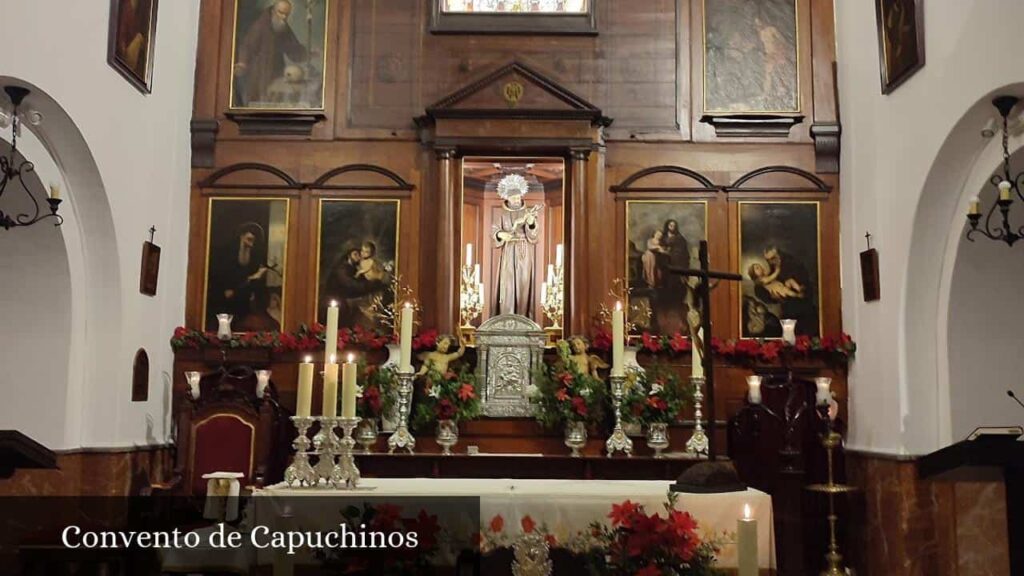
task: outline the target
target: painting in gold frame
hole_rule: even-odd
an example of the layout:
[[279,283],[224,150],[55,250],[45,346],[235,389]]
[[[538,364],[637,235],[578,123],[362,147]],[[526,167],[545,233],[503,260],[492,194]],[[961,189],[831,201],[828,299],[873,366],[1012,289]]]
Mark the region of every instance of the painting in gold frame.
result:
[[627,304],[631,323],[636,326],[635,332],[648,332],[662,334],[687,333],[686,316],[688,310],[686,302],[689,284],[684,277],[667,272],[672,267],[697,268],[699,242],[707,238],[707,202],[688,200],[628,200],[626,204],[626,271],[625,276],[630,292]]
[[739,221],[739,266],[742,277],[739,308],[741,338],[782,338],[781,319],[797,319],[796,331],[798,335],[818,336],[821,332],[821,286],[820,203],[815,201],[743,201],[738,203]]
[[320,199],[317,254],[317,278],[316,317],[322,324],[326,319],[326,310],[331,300],[339,304],[339,327],[381,329],[379,317],[374,308],[376,300],[386,307],[393,304],[392,282],[399,274],[400,199],[327,199]]
[[238,198],[217,197],[209,199],[208,210],[206,264],[203,313],[205,330],[213,332],[217,329],[217,314],[232,314],[232,330],[239,332],[280,331],[285,324],[287,249],[290,203],[287,198]]
[[323,111],[325,98],[327,30],[329,0],[236,0],[233,33],[230,96],[230,109],[237,111]]
[[798,114],[801,110],[799,46],[798,0],[703,0],[703,105],[705,114]]
[[156,28],[158,8],[158,0],[111,0],[108,45],[108,63],[143,94],[151,93],[153,69],[154,39]]
[[876,0],[876,8],[882,93],[889,94],[923,67],[925,62],[924,21],[923,0]]

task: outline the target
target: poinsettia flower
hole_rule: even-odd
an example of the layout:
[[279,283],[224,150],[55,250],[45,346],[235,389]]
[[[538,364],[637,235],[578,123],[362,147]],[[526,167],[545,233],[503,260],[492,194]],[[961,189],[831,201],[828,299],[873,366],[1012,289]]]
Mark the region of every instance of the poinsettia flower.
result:
[[457,413],[456,407],[447,399],[442,399],[437,403],[436,410],[439,419],[447,420],[453,419]]
[[556,536],[552,534],[548,533],[549,534],[545,534],[545,539],[549,547],[553,548],[557,547],[558,542]]
[[491,520],[489,524],[490,530],[495,533],[502,532],[504,528],[504,518],[499,514],[494,516]]
[[662,346],[660,337],[651,334],[645,331],[642,336],[643,347],[650,352],[656,353],[662,350]]
[[567,372],[561,374],[560,379],[561,383],[566,386],[570,386],[573,383],[574,377],[571,373]]
[[555,396],[558,401],[563,402],[567,400],[569,396],[565,388],[561,388],[556,392]]
[[536,526],[535,521],[528,514],[521,519],[521,523],[522,529],[524,533],[529,534],[533,532]]
[[464,401],[472,399],[476,397],[475,392],[473,385],[468,383],[463,383],[459,390],[458,395],[459,399]]
[[612,345],[612,336],[607,327],[602,326],[595,330],[591,348],[600,351],[607,351],[611,349]]
[[588,412],[585,399],[581,397],[577,396],[572,398],[572,405],[575,412],[579,415],[585,417],[587,416]]
[[628,499],[620,504],[612,504],[612,511],[608,514],[608,518],[612,520],[613,526],[617,526],[630,527],[632,519],[639,512],[639,505]]

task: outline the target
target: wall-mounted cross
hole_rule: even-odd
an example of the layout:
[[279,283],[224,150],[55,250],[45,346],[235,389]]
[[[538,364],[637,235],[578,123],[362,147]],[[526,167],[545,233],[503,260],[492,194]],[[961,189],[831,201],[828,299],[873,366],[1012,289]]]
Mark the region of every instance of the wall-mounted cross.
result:
[[700,279],[695,289],[697,298],[701,305],[701,328],[703,332],[701,359],[704,370],[706,387],[705,402],[709,414],[707,426],[709,460],[714,461],[717,455],[715,430],[716,415],[713,361],[710,344],[712,339],[711,304],[710,293],[712,280],[742,281],[742,276],[734,273],[712,271],[709,269],[708,244],[706,240],[701,240],[699,250],[699,269],[669,268],[669,272],[686,277],[694,277]]

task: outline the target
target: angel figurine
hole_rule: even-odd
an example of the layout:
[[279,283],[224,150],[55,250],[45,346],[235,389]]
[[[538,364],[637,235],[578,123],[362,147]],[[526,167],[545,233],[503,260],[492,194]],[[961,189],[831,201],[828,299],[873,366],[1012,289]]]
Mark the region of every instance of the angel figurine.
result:
[[[433,370],[443,375],[448,372],[450,362],[463,356],[465,352],[465,345],[461,340],[447,334],[438,337],[436,343],[435,350],[422,353],[418,356],[423,363],[415,376],[420,377]],[[449,352],[452,344],[458,341],[459,347],[455,352]]]
[[590,375],[595,378],[600,378],[598,371],[600,369],[606,369],[610,366],[596,355],[588,354],[589,343],[585,337],[577,335],[570,338],[568,342],[570,347],[570,352],[567,356],[568,360],[572,363],[580,373]]

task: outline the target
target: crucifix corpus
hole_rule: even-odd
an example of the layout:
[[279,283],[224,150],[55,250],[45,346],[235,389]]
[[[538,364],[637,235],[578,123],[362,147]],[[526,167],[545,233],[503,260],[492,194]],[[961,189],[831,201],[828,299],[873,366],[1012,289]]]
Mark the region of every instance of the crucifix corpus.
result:
[[[709,352],[712,339],[711,304],[710,293],[712,288],[711,280],[742,281],[742,276],[733,273],[712,271],[709,269],[708,244],[706,240],[701,240],[699,247],[699,269],[669,268],[669,272],[688,278],[693,277],[698,279],[698,284],[694,289],[696,294],[695,303],[700,302],[700,317],[699,330],[691,324],[691,341],[693,345],[693,354],[698,355],[703,369],[706,391],[706,403],[708,414],[706,447],[698,445],[704,442],[698,437],[701,430],[700,413],[696,415],[694,438],[698,439],[695,451],[700,453],[706,450],[709,460],[715,460],[717,455],[715,433],[716,416],[715,409],[713,358]],[[698,395],[700,392],[700,381],[696,384]],[[694,361],[698,361],[695,355]]]

